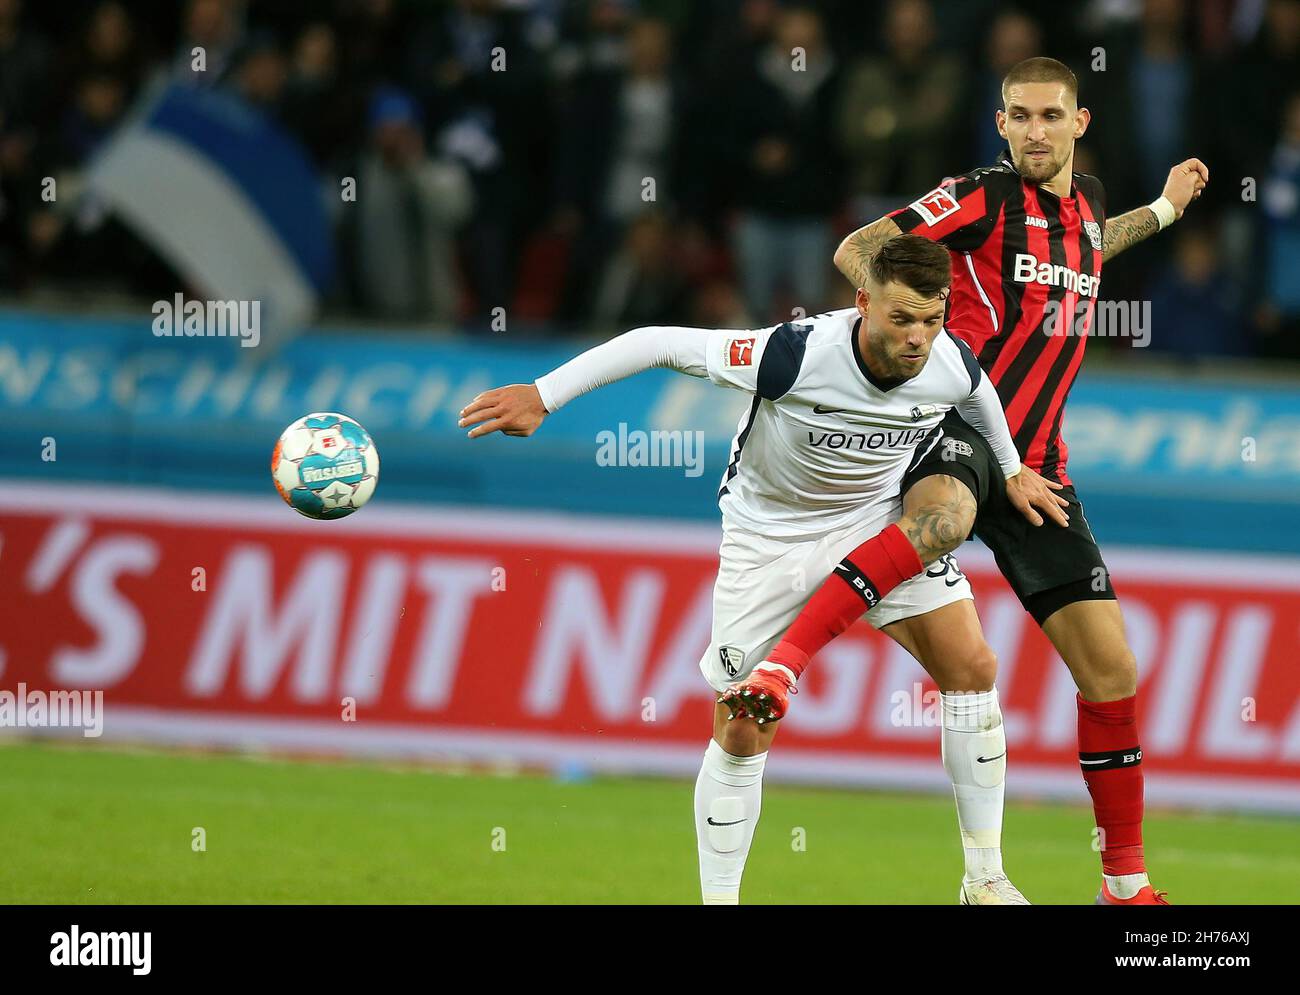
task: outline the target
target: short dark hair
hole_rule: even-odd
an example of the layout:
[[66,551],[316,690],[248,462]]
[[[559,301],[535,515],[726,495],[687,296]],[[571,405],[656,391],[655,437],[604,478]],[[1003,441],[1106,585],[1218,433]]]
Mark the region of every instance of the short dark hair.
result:
[[1019,62],[1009,70],[1002,82],[1002,94],[1005,105],[1007,91],[1012,85],[1024,83],[1061,83],[1065,85],[1070,95],[1078,103],[1078,80],[1070,68],[1060,61],[1046,57],[1034,57]]
[[899,234],[888,240],[872,258],[869,270],[872,281],[881,286],[891,281],[897,281],[924,297],[936,297],[951,286],[952,278],[951,258],[947,249],[938,243],[914,234]]

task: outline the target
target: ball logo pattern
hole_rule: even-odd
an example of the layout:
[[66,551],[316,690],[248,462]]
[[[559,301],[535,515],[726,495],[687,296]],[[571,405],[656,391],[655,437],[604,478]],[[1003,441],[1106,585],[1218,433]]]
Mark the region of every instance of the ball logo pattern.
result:
[[364,505],[373,494],[379,474],[379,456],[372,440],[360,424],[344,415],[325,412],[310,414],[291,424],[281,435],[272,454],[271,467],[273,480],[280,495],[290,507],[307,517],[326,520],[346,517]]

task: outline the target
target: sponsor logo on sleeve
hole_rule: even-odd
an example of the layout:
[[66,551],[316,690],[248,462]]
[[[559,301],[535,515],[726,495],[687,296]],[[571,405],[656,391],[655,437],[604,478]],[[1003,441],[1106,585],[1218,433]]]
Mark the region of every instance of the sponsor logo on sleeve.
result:
[[927,225],[933,225],[942,219],[956,212],[960,209],[959,203],[947,189],[939,187],[908,205],[920,215]]
[[733,339],[728,341],[725,368],[730,369],[752,366],[755,341],[753,337],[741,339]]

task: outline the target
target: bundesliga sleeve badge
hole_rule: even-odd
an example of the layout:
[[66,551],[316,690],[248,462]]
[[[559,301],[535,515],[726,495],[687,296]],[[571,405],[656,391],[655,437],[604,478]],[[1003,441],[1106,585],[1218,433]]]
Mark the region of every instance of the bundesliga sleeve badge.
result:
[[950,191],[940,186],[909,205],[924,221],[928,225],[933,225],[942,219],[954,213],[960,209],[960,205]]
[[726,346],[726,355],[724,361],[724,368],[731,369],[752,366],[755,338],[749,336],[748,338],[728,340]]

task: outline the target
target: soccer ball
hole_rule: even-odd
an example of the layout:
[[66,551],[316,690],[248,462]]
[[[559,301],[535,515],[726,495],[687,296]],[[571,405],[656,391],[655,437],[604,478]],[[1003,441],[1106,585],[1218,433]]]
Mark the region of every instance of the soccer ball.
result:
[[338,413],[312,413],[296,421],[286,428],[277,441],[271,459],[272,478],[281,497],[300,514],[315,519],[335,519],[348,516],[364,505],[373,494],[379,475],[379,455],[370,436],[356,421]]

